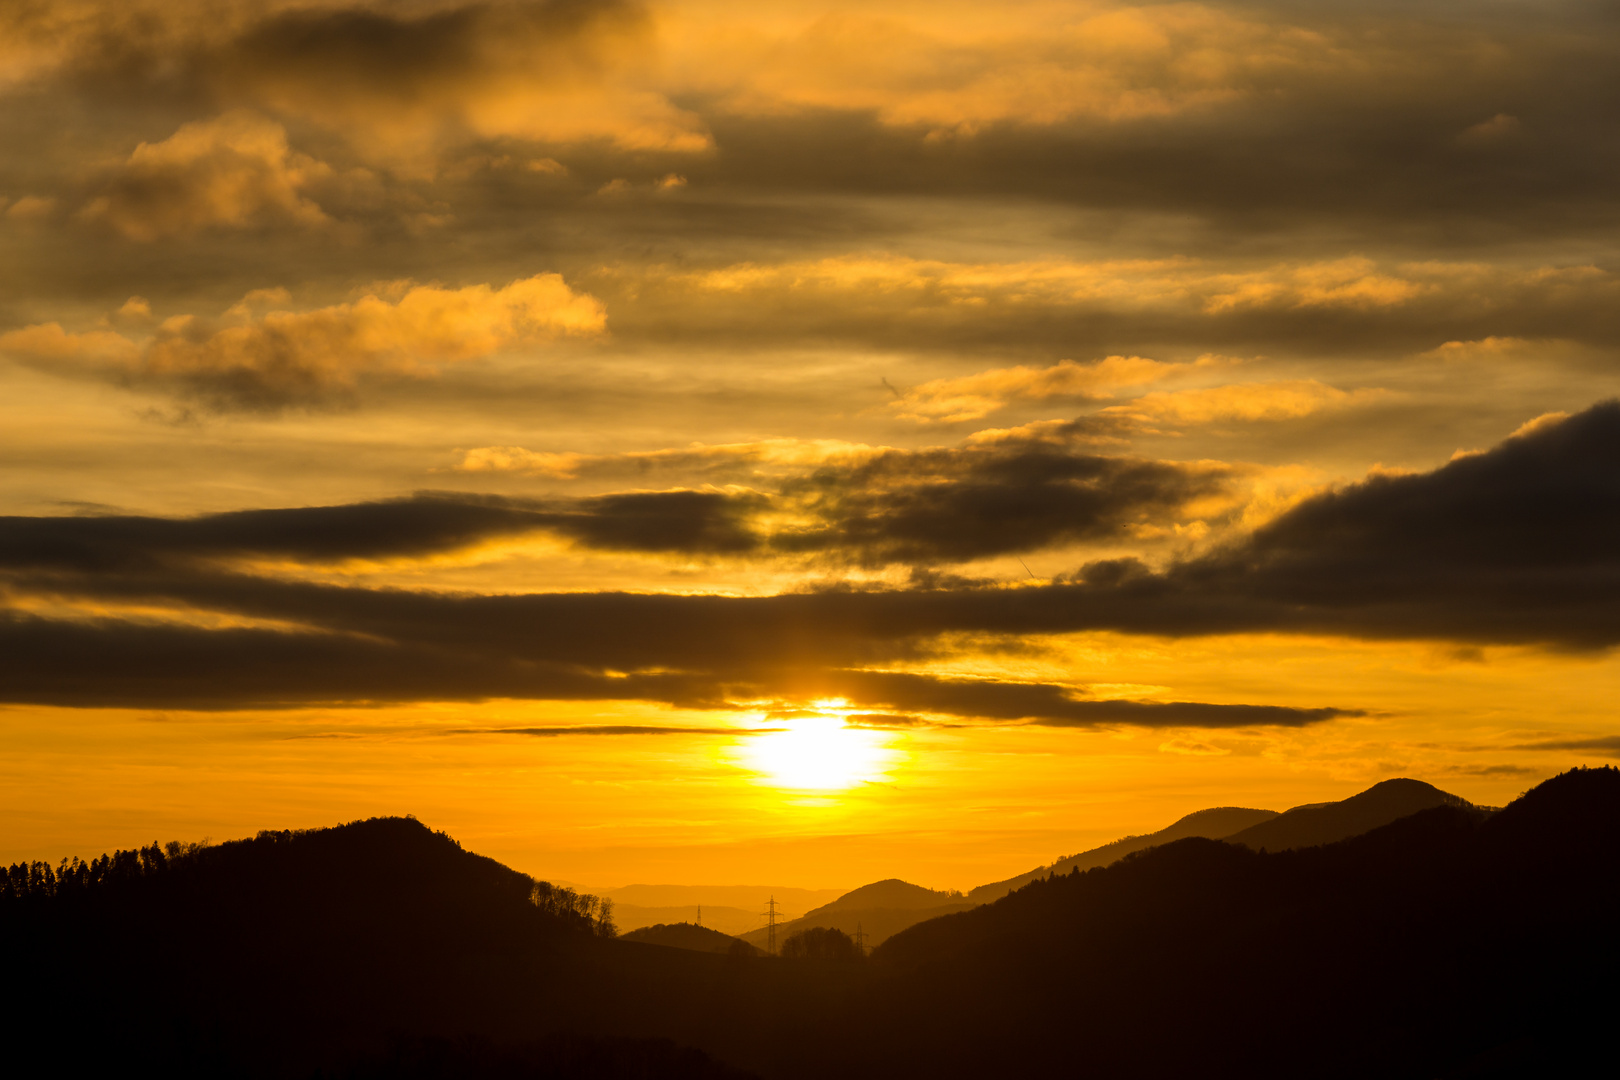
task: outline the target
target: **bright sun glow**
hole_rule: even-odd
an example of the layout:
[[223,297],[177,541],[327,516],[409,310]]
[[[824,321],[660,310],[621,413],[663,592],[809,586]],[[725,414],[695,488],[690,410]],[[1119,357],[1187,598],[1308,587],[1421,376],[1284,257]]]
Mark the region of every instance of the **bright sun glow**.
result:
[[743,748],[743,761],[774,787],[797,790],[834,791],[884,779],[886,771],[899,759],[899,752],[891,748],[892,733],[849,727],[836,711],[844,702],[815,702],[814,707],[829,714],[798,717],[771,725],[787,729],[750,738]]

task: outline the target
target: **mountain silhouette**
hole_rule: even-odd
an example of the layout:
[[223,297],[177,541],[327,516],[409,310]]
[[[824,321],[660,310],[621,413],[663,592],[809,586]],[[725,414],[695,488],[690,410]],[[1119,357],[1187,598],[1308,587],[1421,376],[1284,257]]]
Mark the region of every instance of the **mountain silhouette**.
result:
[[1364,833],[1412,814],[1439,806],[1471,807],[1465,800],[1420,781],[1402,778],[1383,781],[1360,793],[1342,801],[1301,806],[1223,837],[1227,842],[1242,844],[1250,848],[1277,851],[1330,843]]
[[[13,866],[0,881],[0,947],[13,993],[0,1022],[8,1075],[153,1074],[178,1077],[738,1078],[740,1069],[766,1080],[1054,1075],[1117,1078],[1436,1078],[1587,1075],[1608,1062],[1620,934],[1612,915],[1620,887],[1620,769],[1575,770],[1541,784],[1497,813],[1449,800],[1347,840],[1283,851],[1190,836],[1097,867],[1039,878],[995,902],[924,921],[890,937],[863,962],[809,962],[658,947],[608,937],[601,903],[505,868],[408,819],[383,819],[211,846],[155,846],[78,864]],[[876,898],[920,901],[916,887],[879,882]]]
[[1039,878],[1107,865],[1131,853],[1187,837],[1221,839],[1277,816],[1276,811],[1231,807],[1222,807],[1196,811],[1181,818],[1171,825],[1155,833],[1138,836],[1128,836],[1093,849],[1060,859],[1052,864],[1003,881],[977,887],[966,895],[975,904],[989,903]]
[[1385,780],[1343,801],[1303,805],[1284,812],[1232,807],[1214,808],[1190,813],[1161,831],[1139,836],[1128,836],[1003,881],[977,887],[966,895],[975,904],[989,903],[1033,881],[1050,876],[1107,865],[1132,853],[1188,837],[1227,840],[1257,849],[1278,851],[1333,842],[1360,834],[1406,816],[1440,805],[1469,805],[1466,801],[1420,781],[1405,779]]
[[[1620,771],[1609,768],[1566,772],[1494,814],[1455,799],[1337,843],[1266,854],[1232,843],[1188,838],[1132,855],[1110,866],[1039,880],[991,905],[914,926],[878,947],[872,961],[889,972],[890,1007],[883,1022],[908,1031],[905,1048],[879,1038],[865,1047],[864,1069],[905,1068],[924,1076],[1035,1075],[1055,1071],[1113,1077],[1241,1076],[1402,1077],[1573,1075],[1608,1057],[1606,1032],[1620,995],[1606,974],[1620,955],[1612,907],[1620,889]],[[979,1032],[1017,1031],[1020,1037],[989,1040]]]
[[738,938],[700,925],[682,922],[671,924],[660,924],[639,928],[621,935],[622,940],[653,944],[701,952],[728,953],[739,945],[751,951],[757,951]]
[[[971,905],[961,893],[932,890],[896,879],[887,879],[863,886],[801,916],[777,925],[777,941],[785,941],[787,937],[814,929],[835,929],[852,936],[860,932],[866,945],[875,945],[903,929],[924,920],[964,909]],[[765,948],[770,937],[767,929],[755,929],[739,937],[757,947]]]
[[0,1014],[0,1033],[21,1076],[60,1071],[62,1047],[71,1047],[74,1069],[176,1076],[308,1077],[313,1075],[562,1076],[733,1078],[740,1074],[644,1030],[626,1032],[611,1013],[614,1006],[653,1010],[682,1003],[665,985],[691,953],[614,941],[601,902],[511,870],[410,819],[393,818],[300,832],[273,832],[212,847],[170,844],[80,862],[12,867],[0,882],[0,952],[33,989],[17,1006]]
[[727,934],[740,935],[761,925],[767,901],[774,897],[780,907],[799,912],[810,910],[835,900],[846,891],[837,889],[808,889],[789,886],[751,885],[708,886],[634,884],[614,888],[586,890],[614,899],[615,922],[626,931],[661,923],[697,922]]

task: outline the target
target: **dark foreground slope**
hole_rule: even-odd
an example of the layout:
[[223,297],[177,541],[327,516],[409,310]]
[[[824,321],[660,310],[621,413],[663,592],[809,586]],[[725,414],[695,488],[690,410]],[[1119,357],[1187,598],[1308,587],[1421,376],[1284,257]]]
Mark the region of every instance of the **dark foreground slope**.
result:
[[608,939],[593,900],[536,882],[408,819],[375,819],[330,829],[270,834],[213,847],[125,852],[50,874],[12,875],[0,890],[0,951],[27,992],[0,1017],[11,1065],[55,1070],[69,1060],[77,1072],[137,1070],[179,1076],[460,1075],[459,1061],[478,1076],[735,1076],[695,1051],[629,1037],[612,1012],[616,1005],[690,981],[691,973],[645,956],[626,966],[624,953],[649,951]]
[[1271,854],[1217,841],[1186,838],[1090,871],[1037,881],[993,904],[920,924],[887,941],[868,962],[789,961],[659,948],[602,938],[579,905],[532,903],[533,882],[409,821],[382,821],[219,846],[157,872],[112,875],[104,886],[0,901],[0,944],[19,1003],[0,1015],[7,1074],[156,1072],[173,1076],[720,1077],[728,1064],[768,1078],[1055,1075],[1108,1077],[1441,1077],[1575,1074],[1608,1036],[1620,956],[1620,771],[1580,770],[1547,782],[1495,815],[1464,806],[1439,806],[1338,844]]
[[[1191,838],[1128,858],[1114,866],[1035,883],[992,905],[919,925],[889,940],[875,955],[892,972],[890,1024],[909,1033],[905,1047],[884,1041],[879,1056],[938,1075],[1016,1075],[1041,1070],[1101,1076],[1410,1076],[1557,1075],[1604,1053],[1617,992],[1613,966],[1620,957],[1620,771],[1575,771],[1546,782],[1494,816],[1463,806],[1439,806],[1335,845],[1264,855],[1236,845]],[[1019,1031],[1010,1039],[986,1038],[991,1031]]]

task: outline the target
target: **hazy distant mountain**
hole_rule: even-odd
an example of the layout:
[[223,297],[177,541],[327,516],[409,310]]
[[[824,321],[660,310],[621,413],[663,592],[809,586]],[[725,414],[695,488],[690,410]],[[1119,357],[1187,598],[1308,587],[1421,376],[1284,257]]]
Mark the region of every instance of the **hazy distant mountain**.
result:
[[1268,810],[1227,807],[1198,811],[1153,834],[1126,837],[1007,880],[977,887],[966,895],[973,903],[989,903],[1039,878],[1107,865],[1131,853],[1190,837],[1217,839],[1275,851],[1319,845],[1358,835],[1409,815],[1440,805],[1471,806],[1465,800],[1417,780],[1392,778],[1345,800],[1297,807],[1281,814]]
[[1356,836],[1418,812],[1440,806],[1473,807],[1467,801],[1420,781],[1402,778],[1383,781],[1356,795],[1341,801],[1297,807],[1224,837],[1228,842],[1242,844],[1253,849],[1276,851],[1319,845]]
[[658,924],[696,923],[701,919],[701,925],[728,935],[740,935],[760,925],[763,921],[762,909],[729,907],[708,905],[682,905],[658,907],[646,907],[616,902],[613,911],[615,924],[624,932]]
[[842,895],[833,901],[806,913],[803,918],[809,919],[839,912],[877,908],[903,910],[919,910],[960,903],[963,899],[963,893],[933,890],[896,879],[887,879],[855,889]]
[[737,945],[747,945],[737,937],[719,932],[707,927],[683,922],[642,927],[620,935],[622,940],[626,940],[703,952],[728,953]]
[[1087,851],[1061,859],[1052,864],[1003,881],[977,887],[966,895],[972,903],[989,903],[1039,878],[1107,865],[1133,852],[1188,837],[1220,839],[1277,816],[1277,811],[1229,807],[1202,810],[1186,815],[1168,827],[1152,834],[1126,837]]
[[625,931],[662,923],[697,922],[730,935],[740,935],[764,924],[767,902],[774,896],[781,911],[804,912],[835,900],[846,892],[839,889],[812,889],[784,886],[754,885],[708,886],[634,884],[620,887],[581,889],[615,900],[615,922]]
[[763,911],[768,899],[774,896],[778,903],[794,910],[805,911],[833,901],[846,893],[846,889],[813,889],[785,886],[759,885],[658,885],[635,884],[626,886],[607,888],[590,887],[580,890],[612,898],[616,904],[646,907],[673,907],[703,905],[706,910],[711,906]]
[[[903,929],[924,920],[963,909],[972,905],[961,893],[932,890],[896,879],[887,879],[854,890],[797,918],[777,925],[777,939],[779,943],[790,935],[814,928],[836,928],[854,937],[858,932],[867,946],[876,945]],[[768,929],[755,929],[738,936],[757,947],[766,948],[769,937]]]

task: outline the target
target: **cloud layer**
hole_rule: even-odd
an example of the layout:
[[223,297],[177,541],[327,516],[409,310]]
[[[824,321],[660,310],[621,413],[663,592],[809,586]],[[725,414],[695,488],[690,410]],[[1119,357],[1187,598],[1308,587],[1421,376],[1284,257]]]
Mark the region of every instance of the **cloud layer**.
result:
[[[638,698],[701,707],[840,696],[873,710],[1066,725],[1237,726],[1302,724],[1344,715],[1343,710],[1092,699],[1082,686],[917,672],[910,666],[939,656],[942,634],[1010,639],[1102,629],[1175,637],[1260,631],[1587,649],[1620,644],[1615,561],[1620,539],[1620,404],[1604,403],[1572,417],[1533,424],[1496,447],[1422,474],[1381,474],[1307,499],[1248,536],[1156,570],[1130,560],[1089,564],[1071,581],[1042,585],[821,591],[750,598],[597,592],[486,596],[364,589],[261,576],[228,560],[251,555],[318,560],[414,555],[554,525],[545,512],[500,501],[426,497],[368,506],[250,512],[182,522],[124,518],[8,519],[1,529],[0,562],[11,594],[93,605],[74,620],[12,612],[5,623],[6,692],[14,701],[219,707],[332,701],[491,698]],[[209,611],[238,621],[222,629],[92,614],[107,607]],[[609,543],[634,544],[645,521],[637,503],[593,503]],[[677,537],[681,530],[658,521],[652,534]],[[98,656],[89,672],[77,660]]]

